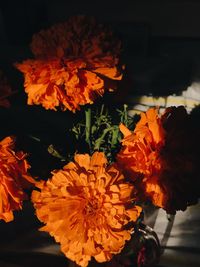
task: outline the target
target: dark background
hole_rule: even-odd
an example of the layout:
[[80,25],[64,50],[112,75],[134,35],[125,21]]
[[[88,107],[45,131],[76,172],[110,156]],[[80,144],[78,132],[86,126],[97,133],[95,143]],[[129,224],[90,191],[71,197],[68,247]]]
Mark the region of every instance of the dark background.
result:
[[[51,157],[47,159],[46,150],[48,144],[65,145],[64,141],[66,138],[65,123],[71,123],[67,114],[48,112],[39,107],[20,107],[20,103],[26,104],[26,96],[23,90],[23,76],[13,67],[13,63],[31,57],[29,46],[33,34],[58,22],[64,21],[71,15],[83,14],[95,16],[99,21],[110,25],[123,41],[123,59],[127,67],[129,91],[133,95],[139,94],[168,95],[173,93],[178,94],[189,86],[194,81],[199,81],[200,74],[200,1],[196,0],[136,0],[125,0],[121,1],[115,0],[90,1],[32,0],[4,1],[0,0],[0,67],[6,75],[13,88],[19,90],[19,94],[13,97],[12,101],[19,104],[9,111],[0,108],[0,136],[11,134],[17,134],[19,139],[23,141],[24,148],[28,147],[30,151],[40,151],[34,164],[40,170],[44,165],[51,170],[53,162],[55,167],[55,162]],[[58,258],[51,255],[27,254],[23,255],[23,251],[36,246],[43,247],[47,244],[54,244],[50,238],[39,234],[27,235],[31,228],[37,229],[40,225],[34,216],[34,212],[30,204],[25,203],[23,212],[16,213],[14,222],[7,224],[0,222],[0,232],[1,238],[0,247],[2,252],[0,255],[0,267],[10,266],[5,263],[10,261],[25,267],[36,266],[58,266]],[[37,142],[30,144],[24,137],[30,133],[40,137],[44,145],[40,146]],[[18,248],[22,248],[21,254],[11,259],[9,249]],[[65,266],[65,260],[61,259],[60,266]],[[197,222],[199,226],[199,217]]]

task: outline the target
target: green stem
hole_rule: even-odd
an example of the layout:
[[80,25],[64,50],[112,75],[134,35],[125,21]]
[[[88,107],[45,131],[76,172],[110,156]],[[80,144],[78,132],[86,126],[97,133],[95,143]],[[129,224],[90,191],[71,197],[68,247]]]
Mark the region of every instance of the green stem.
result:
[[104,108],[104,104],[102,104],[101,108],[100,117],[103,115]]
[[85,140],[88,145],[90,152],[91,154],[91,142],[90,138],[91,132],[91,108],[86,108],[85,113]]
[[124,104],[124,121],[126,126],[129,126],[127,125],[128,123],[128,119],[127,106],[128,108],[127,104]]
[[103,133],[102,134],[99,138],[95,140],[94,150],[100,150],[100,148],[102,144],[103,140],[104,140],[107,133],[112,132],[117,129],[119,128],[115,126],[111,126],[111,127],[104,129]]

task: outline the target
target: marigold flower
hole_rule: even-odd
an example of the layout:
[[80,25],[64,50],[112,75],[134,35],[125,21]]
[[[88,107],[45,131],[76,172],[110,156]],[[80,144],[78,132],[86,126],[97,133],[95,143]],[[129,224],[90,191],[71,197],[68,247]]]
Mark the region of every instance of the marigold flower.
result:
[[119,66],[119,62],[120,42],[115,39],[110,31],[106,29],[101,25],[97,24],[94,19],[83,16],[76,16],[71,18],[65,23],[56,25],[49,29],[34,35],[31,47],[36,58],[32,60],[27,60],[19,64],[14,65],[24,74],[25,80],[24,84],[26,93],[28,94],[28,104],[42,105],[44,108],[56,110],[58,106],[63,110],[67,109],[74,112],[83,105],[93,103],[97,96],[102,96],[106,90],[113,91],[116,89],[116,81],[122,79],[122,72]]
[[142,194],[145,199],[150,199],[155,205],[163,208],[170,213],[174,213],[178,210],[184,210],[189,205],[197,202],[199,194],[195,188],[198,183],[196,169],[196,155],[191,144],[188,123],[188,116],[186,110],[182,107],[167,109],[163,116],[159,116],[156,109],[150,109],[145,113],[141,113],[141,119],[136,126],[135,130],[131,132],[123,125],[119,126],[124,136],[121,150],[117,156],[117,162],[124,171],[127,177],[133,181],[138,189],[139,194]]
[[114,164],[107,166],[107,160],[103,153],[97,152],[90,157],[88,154],[79,154],[75,155],[75,162],[71,162],[64,167],[63,170],[54,171],[51,179],[40,184],[41,191],[33,191],[32,198],[37,216],[45,225],[41,230],[49,232],[61,246],[62,252],[70,259],[74,261],[81,266],[87,266],[92,256],[99,262],[109,261],[114,254],[118,254],[123,248],[126,240],[130,239],[133,226],[140,214],[141,208],[133,205],[132,200],[133,186],[125,182],[123,176],[119,170]]
[[107,56],[114,58],[118,60],[121,48],[121,42],[114,37],[112,32],[109,28],[99,24],[93,17],[83,16],[73,16],[69,18],[66,22],[57,24],[47,29],[33,35],[31,46],[31,49],[36,58],[42,58],[46,59],[51,58],[85,58],[89,59],[94,58],[99,58]]
[[80,59],[74,60],[65,60],[56,59],[52,60],[43,61],[39,60],[29,60],[25,61],[21,64],[17,64],[17,68],[23,72],[25,76],[25,90],[28,95],[28,104],[31,105],[35,104],[37,105],[42,104],[43,108],[56,110],[59,105],[63,110],[67,109],[74,112],[82,105],[88,104],[92,104],[98,95],[103,95],[106,85],[103,76],[112,77],[114,79],[120,79],[120,75],[115,67],[109,68],[102,62],[97,62],[93,65]]
[[120,129],[124,136],[124,138],[122,141],[122,147],[121,151],[117,155],[118,164],[121,166],[128,176],[131,176],[131,179],[135,180],[138,177],[142,177],[145,175],[151,176],[157,173],[160,169],[160,165],[159,152],[161,148],[164,144],[164,140],[165,132],[161,124],[161,120],[159,117],[156,109],[149,109],[146,113],[142,113],[140,121],[137,124],[133,133],[129,130],[122,124],[120,125]]
[[21,151],[14,152],[14,137],[5,137],[0,143],[0,200],[1,198],[0,205],[0,219],[2,219],[6,222],[9,222],[13,220],[13,211],[18,210],[22,208],[22,203],[27,197],[23,189],[27,188],[34,182],[32,178],[28,175],[27,171],[29,167],[30,167],[25,159],[26,155]]
[[166,133],[165,144],[161,151],[161,156],[164,162],[160,179],[160,186],[167,197],[166,201],[164,204],[166,210],[170,213],[175,213],[176,210],[185,210],[190,205],[196,204],[200,195],[199,189],[200,185],[199,176],[199,141],[198,143],[199,135],[199,131],[193,123],[185,108],[181,106],[177,108],[175,107],[168,108],[162,116],[161,118],[163,127]]

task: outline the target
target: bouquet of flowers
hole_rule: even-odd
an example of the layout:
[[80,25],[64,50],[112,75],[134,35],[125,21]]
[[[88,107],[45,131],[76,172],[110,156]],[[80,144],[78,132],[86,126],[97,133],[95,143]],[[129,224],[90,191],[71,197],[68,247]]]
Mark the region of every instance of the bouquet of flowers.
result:
[[[193,118],[193,114],[188,114],[183,106],[167,108],[164,113],[160,114],[159,107],[151,108],[140,116],[130,117],[128,112],[129,106],[123,102],[123,79],[126,69],[120,57],[123,45],[110,29],[99,23],[92,17],[74,16],[67,21],[53,26],[34,35],[30,45],[34,57],[14,66],[24,74],[24,87],[28,98],[26,112],[34,111],[28,115],[30,130],[23,129],[13,131],[16,136],[5,136],[0,143],[1,203],[0,210],[0,219],[9,222],[14,219],[16,211],[21,210],[24,201],[31,201],[35,211],[35,215],[42,224],[40,231],[48,232],[60,245],[60,249],[68,259],[83,267],[99,263],[105,266],[148,266],[148,253],[151,249],[144,240],[147,229],[143,223],[144,206],[148,203],[165,210],[169,214],[174,214],[179,210],[184,210],[190,205],[197,203],[199,196],[199,149],[197,141],[199,129]],[[47,114],[49,127],[42,120],[39,126],[34,117],[34,112],[40,115]],[[155,233],[151,232],[152,238],[158,243]],[[4,86],[1,94],[8,90]],[[62,128],[62,138],[58,132]],[[9,129],[9,133],[14,129]]]

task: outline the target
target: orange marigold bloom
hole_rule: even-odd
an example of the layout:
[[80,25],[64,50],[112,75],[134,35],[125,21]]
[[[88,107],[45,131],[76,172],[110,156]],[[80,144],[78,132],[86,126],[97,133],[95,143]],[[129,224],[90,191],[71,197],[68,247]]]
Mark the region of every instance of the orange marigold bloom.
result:
[[80,59],[75,60],[54,59],[50,60],[27,60],[20,64],[16,65],[19,70],[25,74],[25,90],[28,95],[28,104],[31,105],[35,104],[37,105],[41,104],[44,108],[56,110],[59,105],[63,111],[67,109],[74,112],[82,105],[88,104],[92,104],[98,95],[102,96],[106,87],[109,87],[104,78],[105,76],[114,79],[121,79],[121,75],[115,66],[111,67],[107,67],[107,62],[101,62],[97,61],[92,63],[84,61]]
[[123,248],[126,240],[130,239],[133,226],[140,214],[141,208],[132,204],[132,200],[133,186],[125,182],[123,176],[115,164],[108,166],[104,153],[96,152],[90,157],[88,154],[79,154],[75,155],[75,162],[71,162],[64,167],[63,170],[54,171],[51,179],[46,182],[41,183],[40,187],[41,191],[33,191],[32,196],[32,200],[36,209],[36,215],[45,225],[41,230],[49,232],[61,246],[62,252],[70,259],[74,261],[81,266],[87,266],[92,256],[99,262],[109,261],[114,254],[118,254]]
[[119,126],[124,136],[122,143],[122,148],[117,157],[117,162],[128,178],[132,180],[137,188],[139,193],[146,199],[150,199],[155,205],[163,208],[170,213],[174,213],[178,210],[184,210],[187,206],[196,202],[200,193],[195,188],[198,183],[197,179],[198,175],[196,171],[196,159],[197,155],[194,152],[194,147],[191,143],[188,122],[188,116],[186,110],[182,107],[167,109],[163,115],[159,116],[156,109],[150,109],[145,113],[141,113],[141,119],[136,126],[135,130],[131,132],[123,125]]
[[120,129],[124,136],[124,138],[122,141],[122,148],[117,157],[118,163],[126,173],[127,176],[131,176],[134,181],[138,177],[142,177],[145,175],[151,176],[157,173],[160,169],[160,165],[159,152],[164,143],[165,132],[162,126],[161,121],[159,117],[156,109],[149,109],[146,113],[142,113],[140,121],[137,124],[133,133],[129,130],[122,124],[120,125]]
[[94,58],[99,58],[103,57],[108,56],[117,60],[121,49],[121,42],[114,37],[112,31],[106,27],[96,21],[93,17],[85,16],[71,16],[66,22],[57,24],[49,28],[50,29],[43,30],[33,36],[31,45],[31,49],[36,58],[43,58],[45,59],[58,57],[61,58],[65,57],[70,58],[85,58],[89,59]]
[[116,89],[116,81],[122,79],[122,71],[119,65],[119,56],[121,43],[113,37],[112,32],[96,22],[93,18],[82,16],[73,16],[65,23],[56,25],[46,31],[42,31],[34,35],[31,47],[35,56],[35,60],[27,60],[19,64],[14,65],[25,75],[25,83],[24,81],[25,90],[28,95],[28,104],[41,104],[44,108],[56,110],[59,105],[63,111],[67,109],[74,112],[82,105],[93,103],[97,96],[102,96],[106,90],[113,91]]
[[0,143],[0,200],[1,198],[0,205],[0,219],[2,219],[6,222],[9,222],[13,220],[13,211],[18,210],[22,208],[22,203],[27,197],[23,189],[29,187],[33,181],[33,180],[27,173],[29,166],[25,159],[26,155],[21,151],[16,152],[12,149],[14,149],[14,137],[5,137]]

